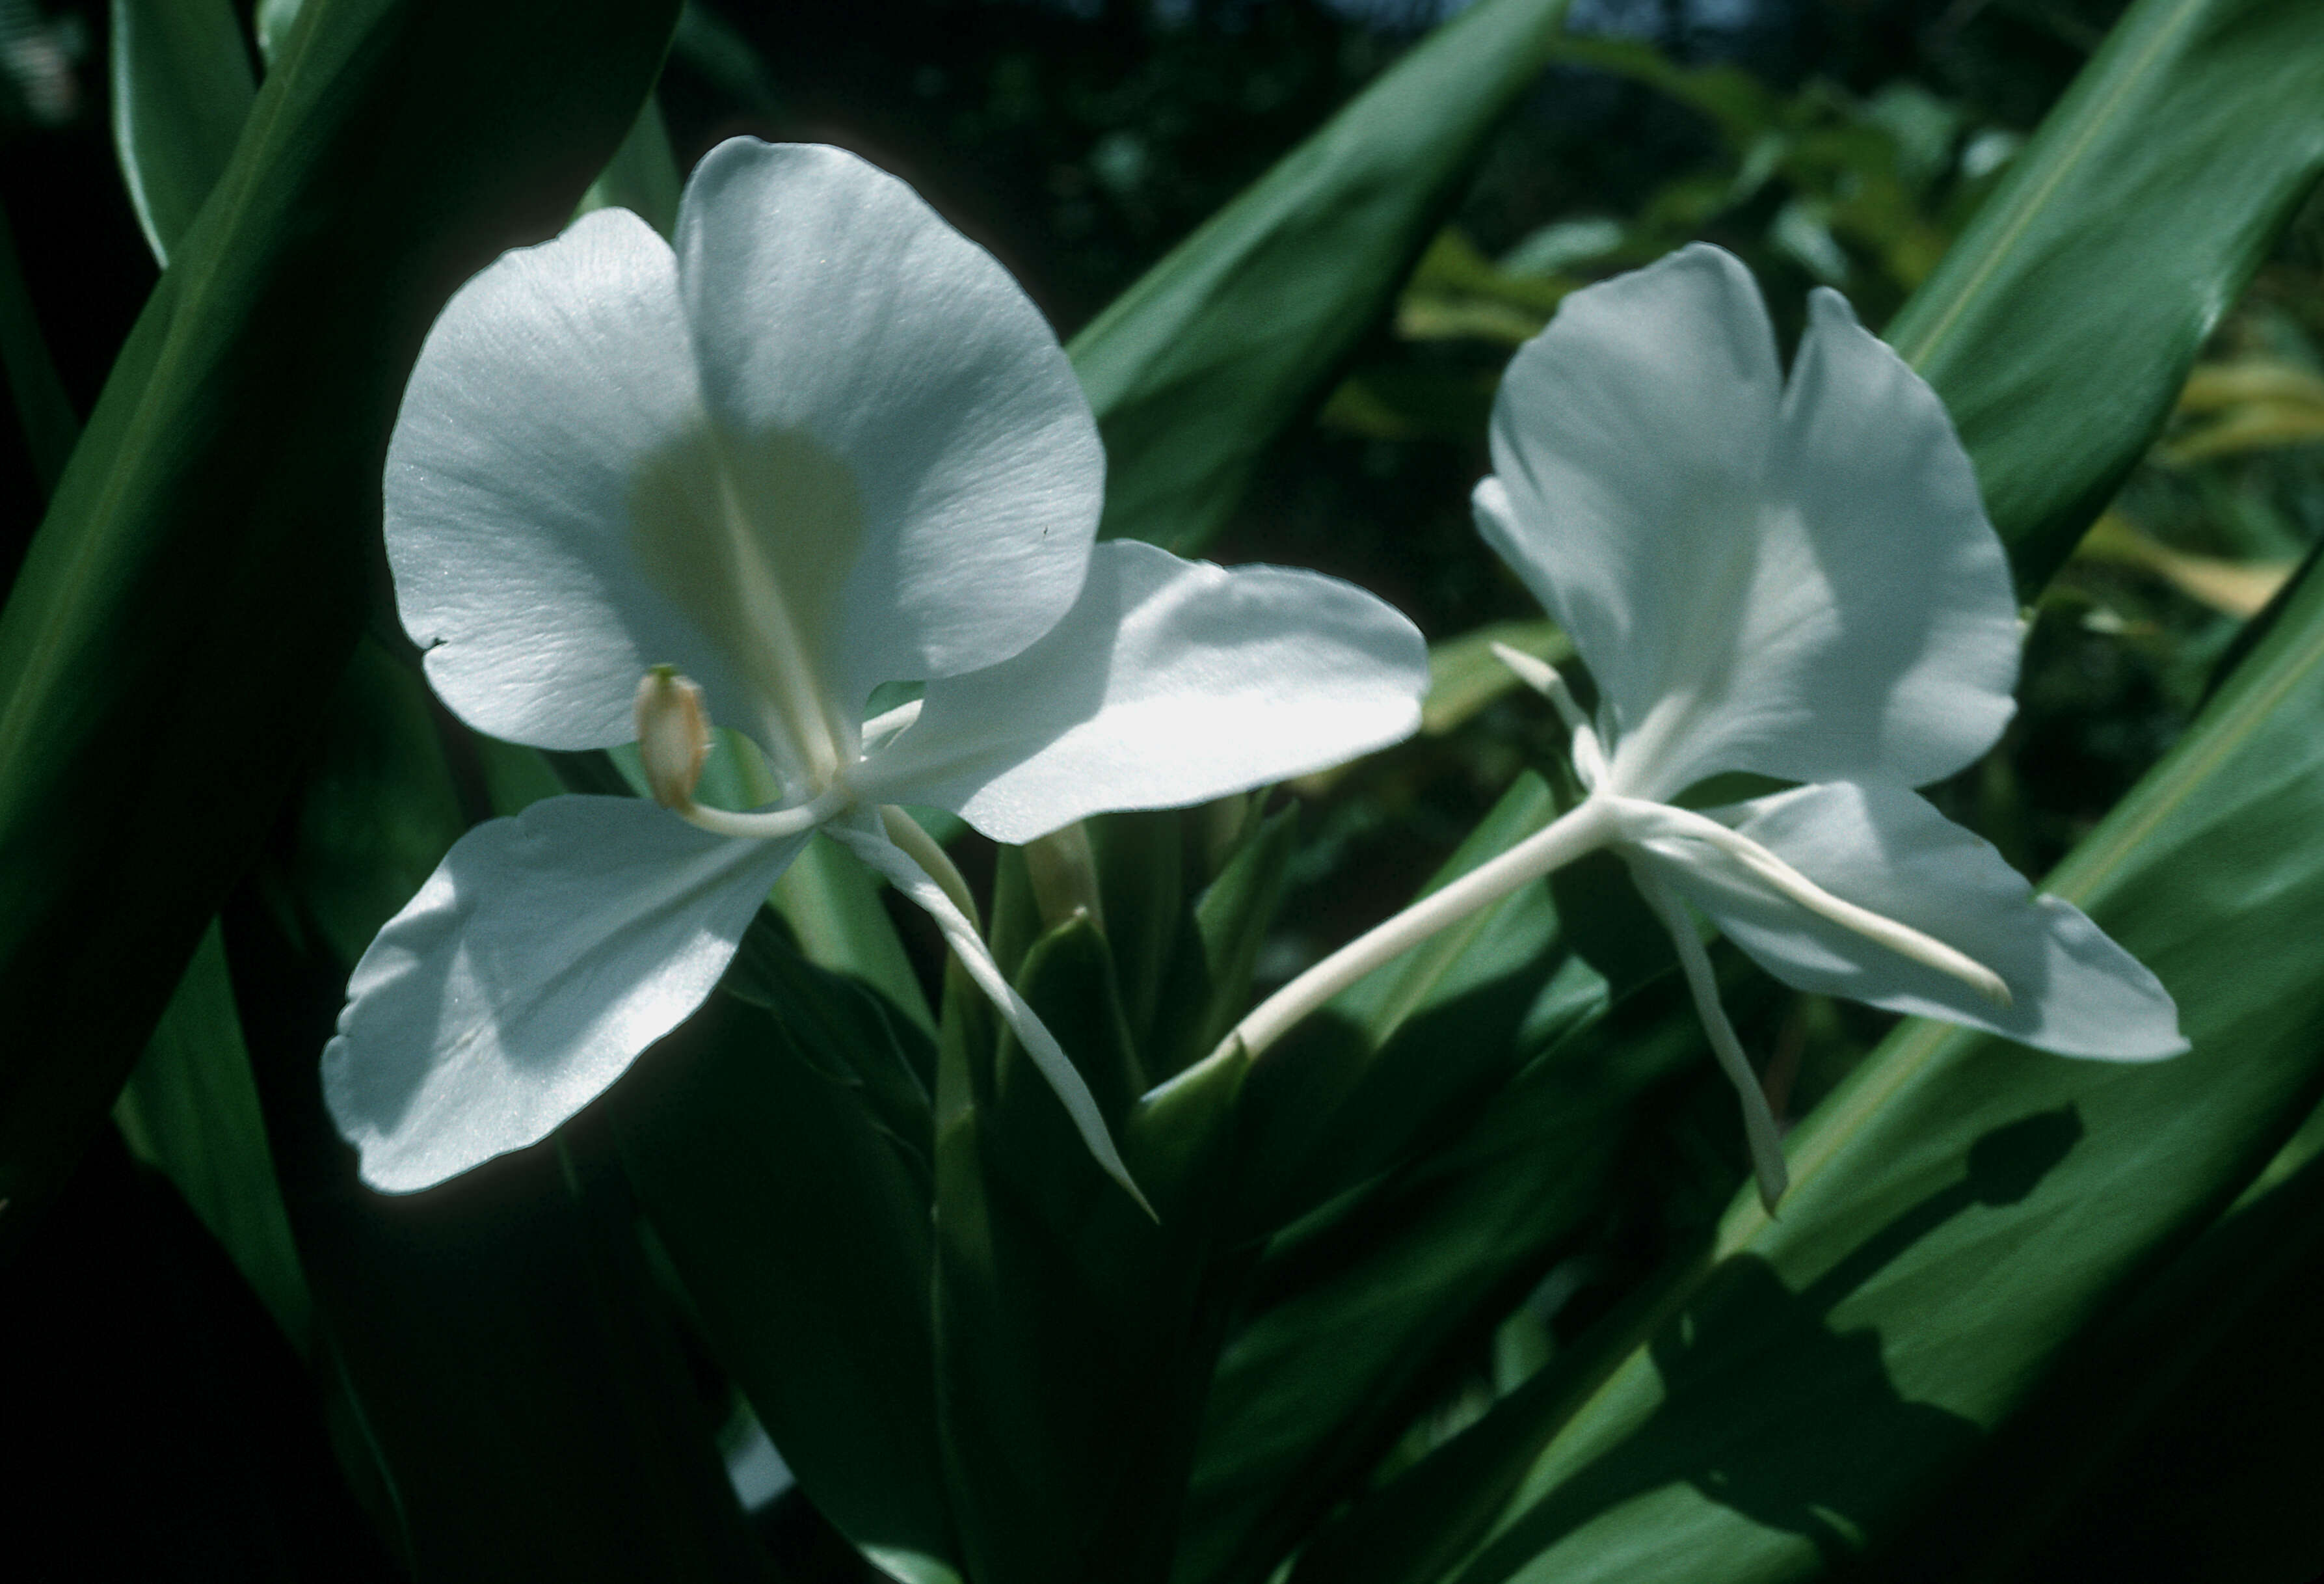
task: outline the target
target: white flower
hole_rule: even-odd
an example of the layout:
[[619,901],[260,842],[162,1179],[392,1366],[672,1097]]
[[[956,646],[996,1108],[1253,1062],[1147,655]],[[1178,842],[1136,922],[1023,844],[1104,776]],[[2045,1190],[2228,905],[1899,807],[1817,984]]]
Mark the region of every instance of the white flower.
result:
[[[1948,821],[1911,789],[1960,770],[1992,745],[2010,716],[2020,637],[2006,555],[1980,505],[1972,468],[1934,392],[1823,289],[1787,382],[1755,282],[1738,260],[1699,244],[1565,299],[1551,325],[1515,355],[1498,397],[1490,436],[1495,471],[1475,492],[1480,530],[1570,634],[1602,696],[1594,726],[1549,666],[1504,648],[1503,661],[1554,700],[1567,723],[1585,800],[1542,831],[1341,949],[1254,1009],[1223,1044],[1256,1054],[1342,988],[1449,924],[1588,852],[1616,848],[1668,930],[1715,1052],[1741,1094],[1762,1196],[1771,1206],[1785,1186],[1778,1129],[1718,997],[1689,902],[1770,972],[1791,986],[1969,1025],[2068,1055],[2143,1061],[2183,1051],[2172,1001],[2155,978],[2068,903],[2034,894],[1991,846]],[[1673,802],[1690,787],[1729,771],[1797,784],[1744,803],[1695,813]]]
[[[766,892],[816,829],[826,830],[929,911],[1049,1079],[1107,1169],[1128,1179],[1087,1091],[928,869],[944,867],[895,803],[951,808],[995,840],[1022,843],[1098,811],[1191,804],[1335,763],[1410,733],[1426,675],[1420,636],[1398,613],[1351,586],[1309,572],[1191,564],[1135,541],[1094,545],[1103,457],[1084,399],[1051,331],[1002,269],[896,181],[843,152],[735,140],[710,152],[686,188],[674,250],[627,211],[593,213],[550,244],[507,253],[455,296],[424,345],[390,445],[385,521],[399,609],[447,705],[477,731],[551,750],[604,749],[639,740],[657,800],[561,797],[469,832],[359,962],[324,1069],[328,1104],[375,1188],[414,1191],[541,1138],[600,1093],[713,989]],[[744,814],[697,806],[691,796],[711,721],[747,734],[781,783],[780,806]],[[872,691],[890,681],[925,683],[922,698],[867,722]]]
[[[1695,244],[1648,268],[1576,293],[1509,366],[1490,433],[1495,471],[1475,492],[1480,530],[1572,636],[1602,696],[1595,732],[1538,661],[1504,656],[1569,714],[1577,770],[1618,831],[1617,846],[1672,935],[1716,1049],[1745,1096],[1767,1196],[1782,1192],[1772,1119],[1722,1014],[1685,900],[1785,984],[1990,1030],[2054,1053],[2144,1060],[2183,1051],[2172,1000],[2154,977],[2069,904],[2033,891],[1995,851],[1910,790],[1963,769],[1990,747],[2010,717],[2021,639],[2007,560],[1982,511],[1971,465],[1932,390],[1855,319],[1843,298],[1820,288],[1788,382],[1752,276],[1724,251]],[[1749,772],[1802,785],[1702,815],[1671,806],[1685,788],[1721,772]]]

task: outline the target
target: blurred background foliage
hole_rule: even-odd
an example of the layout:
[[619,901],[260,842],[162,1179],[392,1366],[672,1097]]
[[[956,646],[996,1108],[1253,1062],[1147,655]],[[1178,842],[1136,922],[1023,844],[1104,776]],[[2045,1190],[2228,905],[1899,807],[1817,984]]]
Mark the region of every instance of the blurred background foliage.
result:
[[[1701,237],[1734,250],[1757,271],[1786,337],[1814,286],[1840,289],[1876,329],[1927,272],[2121,9],[2120,0],[1580,0],[1556,62],[1497,137],[1470,190],[1337,387],[1275,450],[1212,556],[1316,566],[1353,579],[1400,604],[1438,646],[1439,685],[1422,738],[1293,792],[1305,806],[1287,903],[1258,966],[1262,989],[1394,907],[1472,829],[1520,770],[1554,765],[1562,740],[1540,702],[1510,691],[1473,636],[1483,629],[1554,650],[1536,606],[1471,532],[1466,493],[1487,467],[1483,428],[1500,366],[1571,290]],[[1068,336],[1180,238],[1254,179],[1450,8],[1440,0],[874,0],[851,6],[698,0],[686,7],[661,95],[681,164],[734,133],[842,143],[899,172],[1004,261]],[[2165,435],[2033,611],[2019,717],[1996,752],[1935,795],[2029,873],[2046,871],[2176,739],[2237,636],[2324,534],[2324,206],[2312,201],[2206,350]],[[317,1512],[378,1497],[327,1478],[323,1438],[364,1435],[281,1360],[231,1357],[238,1325],[216,1317],[254,1303],[163,1184],[107,1145],[11,1282],[42,1301],[8,1303],[9,1350],[124,1414],[163,1377],[226,1444],[225,1467],[253,1469],[309,1435],[316,1460],[228,1487],[256,1502],[309,1487]],[[55,357],[62,390],[11,391],[24,425],[0,426],[0,579],[14,571],[48,487],[23,428],[83,418],[156,274],[113,160],[106,77],[107,7],[0,0],[0,271],[19,272]],[[1469,1423],[1719,1216],[1743,1169],[1729,1097],[1706,1064],[1665,1084],[1619,1171],[1613,1210],[1554,1266],[1388,1459],[1382,1478]],[[1881,1038],[1891,1019],[1855,1004],[1768,990],[1736,1003],[1780,1115],[1802,1114]],[[847,1577],[862,1565],[802,1502],[705,1358],[689,1358],[763,1533],[800,1577]],[[157,1449],[106,1435],[104,1414],[71,1416],[152,1520],[146,1577],[250,1527]],[[166,1301],[171,1346],[124,1346],[88,1319],[154,1312],[121,1298],[121,1285]],[[74,1360],[139,1357],[154,1377],[82,1378]],[[63,1257],[90,1239],[121,1250],[101,1279]],[[962,859],[981,884],[993,860],[969,837]],[[143,1120],[121,1115],[133,1151]]]

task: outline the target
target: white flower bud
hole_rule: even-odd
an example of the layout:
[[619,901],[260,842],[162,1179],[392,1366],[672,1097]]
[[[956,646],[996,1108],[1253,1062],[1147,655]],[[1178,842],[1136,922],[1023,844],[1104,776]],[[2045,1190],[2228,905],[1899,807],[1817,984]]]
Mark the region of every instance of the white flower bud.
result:
[[709,724],[702,688],[668,665],[651,668],[641,681],[635,702],[635,718],[640,751],[650,788],[658,804],[682,813],[693,807],[693,796],[710,748]]

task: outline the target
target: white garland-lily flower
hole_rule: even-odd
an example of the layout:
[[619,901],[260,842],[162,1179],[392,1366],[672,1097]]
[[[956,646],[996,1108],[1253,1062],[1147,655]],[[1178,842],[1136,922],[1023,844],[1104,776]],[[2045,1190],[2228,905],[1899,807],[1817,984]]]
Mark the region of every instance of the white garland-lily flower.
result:
[[[553,751],[640,745],[655,799],[562,796],[469,832],[363,956],[323,1068],[328,1105],[374,1188],[416,1191],[542,1138],[598,1095],[710,993],[769,889],[817,829],[842,842],[927,912],[1056,1089],[1101,1164],[1132,1188],[1090,1092],[932,871],[949,869],[895,804],[949,808],[996,840],[1021,843],[1098,811],[1188,805],[1336,763],[1411,733],[1427,675],[1420,635],[1399,613],[1348,584],[1304,571],[1189,563],[1140,542],[1093,543],[1102,497],[1103,456],[1085,400],[1051,330],[1002,268],[893,179],[841,151],[734,139],[704,158],[685,190],[673,247],[626,210],[592,213],[552,242],[506,254],[456,293],[427,338],[392,434],[386,482],[386,537],[400,612],[445,704],[478,732]],[[781,785],[778,806],[748,812],[702,807],[692,797],[712,721],[747,735]],[[872,690],[895,680],[925,684],[921,698],[866,721]]]
[[[1552,699],[1567,723],[1584,801],[1542,832],[1351,944],[1260,1006],[1231,1038],[1254,1053],[1341,988],[1447,924],[1587,852],[1613,847],[1670,933],[1713,1049],[1740,1093],[1762,1195],[1771,1206],[1786,1184],[1777,1127],[1718,995],[1690,905],[1785,984],[1989,1030],[2057,1054],[2119,1060],[2163,1058],[2185,1049],[2171,998],[2155,978],[2076,908],[2034,890],[1994,850],[1911,790],[1960,770],[1990,748],[2011,715],[2021,636],[2006,555],[1981,507],[1972,467],[1933,390],[1856,320],[1842,297],[1819,289],[1788,382],[1755,281],[1731,254],[1701,244],[1567,298],[1550,326],[1516,355],[1498,395],[1490,437],[1495,471],[1475,492],[1480,530],[1570,635],[1601,695],[1593,723],[1547,665],[1505,649],[1503,661]],[[1709,778],[1736,771],[1794,784],[1785,790],[1698,813],[1674,800]]]

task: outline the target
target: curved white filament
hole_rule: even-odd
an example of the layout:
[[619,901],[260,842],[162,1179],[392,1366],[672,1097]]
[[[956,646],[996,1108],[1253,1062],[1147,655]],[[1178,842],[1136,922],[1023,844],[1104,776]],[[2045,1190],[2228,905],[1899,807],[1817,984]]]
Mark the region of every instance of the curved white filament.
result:
[[1764,1208],[1772,1215],[1789,1183],[1779,1130],[1762,1087],[1720,1001],[1715,975],[1703,944],[1681,901],[1661,877],[1642,862],[1630,861],[1628,866],[1641,894],[1665,926],[1675,948],[1696,1010],[1720,1064],[1738,1094],[1759,1196]]
[[975,927],[938,883],[877,826],[841,820],[825,826],[826,833],[842,843],[930,916],[971,977],[991,1000],[1066,1109],[1086,1147],[1107,1174],[1122,1186],[1149,1217],[1159,1220],[1129,1173],[1090,1090],[1038,1015],[1006,980]]
[[1959,980],[1999,1007],[2009,1008],[2014,998],[1999,975],[1950,946],[1909,926],[1831,895],[1760,844],[1702,815],[1666,805],[1618,797],[1609,799],[1623,826],[1624,839],[1642,843],[1657,839],[1698,840],[1735,860],[1788,899],[1902,956]]
[[829,790],[807,804],[781,809],[744,812],[729,811],[694,804],[673,811],[696,827],[721,836],[769,839],[794,836],[820,825],[853,805],[853,794],[844,787]]

